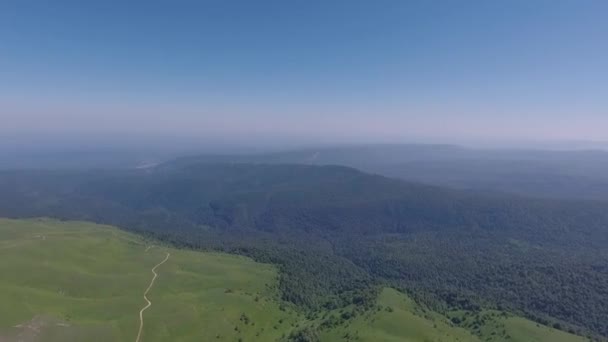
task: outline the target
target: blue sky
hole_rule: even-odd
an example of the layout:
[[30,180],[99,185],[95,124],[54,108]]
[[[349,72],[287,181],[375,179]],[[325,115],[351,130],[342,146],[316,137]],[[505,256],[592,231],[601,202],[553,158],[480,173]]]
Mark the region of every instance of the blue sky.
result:
[[387,142],[426,140],[447,142],[469,140],[608,140],[608,2],[603,0],[541,1],[355,1],[2,1],[0,9],[0,134],[80,135],[205,136],[219,139],[344,142],[348,141]]

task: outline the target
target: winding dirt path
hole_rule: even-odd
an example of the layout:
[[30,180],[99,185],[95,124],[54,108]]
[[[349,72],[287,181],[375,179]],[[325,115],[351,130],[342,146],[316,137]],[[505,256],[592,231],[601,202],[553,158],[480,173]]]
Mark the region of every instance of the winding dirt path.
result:
[[148,309],[152,304],[152,303],[147,297],[148,292],[150,291],[158,275],[156,272],[156,268],[157,268],[163,264],[169,259],[171,253],[167,253],[165,259],[151,269],[152,273],[153,273],[153,277],[148,287],[145,291],[143,295],[143,297],[147,303],[145,307],[141,309],[139,313],[140,323],[139,329],[136,340],[134,341],[138,342],[140,341],[141,335],[143,328],[144,323],[143,319],[143,315],[144,311]]

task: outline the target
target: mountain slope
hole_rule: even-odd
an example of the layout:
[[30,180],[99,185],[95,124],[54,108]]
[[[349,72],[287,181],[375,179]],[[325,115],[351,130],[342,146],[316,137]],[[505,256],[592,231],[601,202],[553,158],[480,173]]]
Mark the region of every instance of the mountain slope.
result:
[[64,222],[41,218],[25,220],[0,219],[0,270],[3,276],[0,286],[0,341],[85,341],[99,339],[111,341],[133,341],[137,332],[137,312],[145,303],[141,296],[151,277],[150,268],[159,263],[167,252],[172,256],[156,270],[158,277],[148,296],[153,304],[144,314],[143,341],[293,341],[307,333],[324,341],[406,341],[421,342],[430,340],[453,341],[479,341],[491,336],[504,338],[511,335],[510,341],[554,341],[577,342],[580,338],[545,327],[540,327],[525,319],[504,314],[488,317],[478,333],[456,326],[446,317],[423,307],[402,293],[389,288],[382,289],[376,306],[371,310],[359,313],[354,307],[319,312],[315,317],[307,317],[290,305],[279,300],[276,285],[277,270],[272,266],[256,263],[246,258],[218,253],[205,253],[170,248],[111,227],[82,222]]
[[608,282],[608,210],[605,202],[544,200],[459,191],[402,182],[344,167],[328,166],[204,163],[182,161],[146,170],[89,173],[84,175],[64,174],[8,174],[0,177],[0,214],[11,216],[51,216],[108,223],[154,236],[180,246],[219,250],[248,255],[259,261],[276,264],[280,272],[279,285],[284,299],[313,310],[337,308],[352,305],[367,309],[373,307],[378,286],[387,285],[408,291],[411,296],[441,312],[456,309],[476,310],[499,308],[522,314],[546,324],[553,324],[582,333],[608,336],[608,299],[605,294]]
[[340,165],[358,168],[365,171],[406,180],[461,189],[471,189],[489,191],[499,191],[546,198],[608,200],[608,152],[601,150],[574,150],[570,151],[507,149],[475,149],[449,145],[413,145],[370,145],[309,149],[262,154],[236,155],[205,155],[180,158],[170,164],[181,163],[266,163],[279,164],[284,163],[314,165]]

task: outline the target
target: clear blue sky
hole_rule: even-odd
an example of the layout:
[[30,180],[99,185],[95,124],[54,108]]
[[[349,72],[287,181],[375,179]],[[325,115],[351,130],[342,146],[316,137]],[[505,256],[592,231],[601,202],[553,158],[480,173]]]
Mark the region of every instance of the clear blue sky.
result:
[[492,139],[557,140],[561,139],[608,140],[608,0],[452,1],[329,1],[247,1],[0,1],[0,134],[98,135],[111,134],[206,136],[222,139],[251,139],[317,141],[385,141]]

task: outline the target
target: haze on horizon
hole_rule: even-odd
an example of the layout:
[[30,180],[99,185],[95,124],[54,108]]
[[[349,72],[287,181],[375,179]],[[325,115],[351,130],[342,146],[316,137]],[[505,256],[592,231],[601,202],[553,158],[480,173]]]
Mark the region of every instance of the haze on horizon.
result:
[[607,141],[608,125],[608,1],[535,1],[330,1],[220,1],[216,2],[164,1],[128,4],[121,1],[86,2],[70,1],[38,2],[9,1],[0,3],[0,134],[4,141],[97,141],[150,139],[155,136],[167,140],[258,143],[424,142]]

